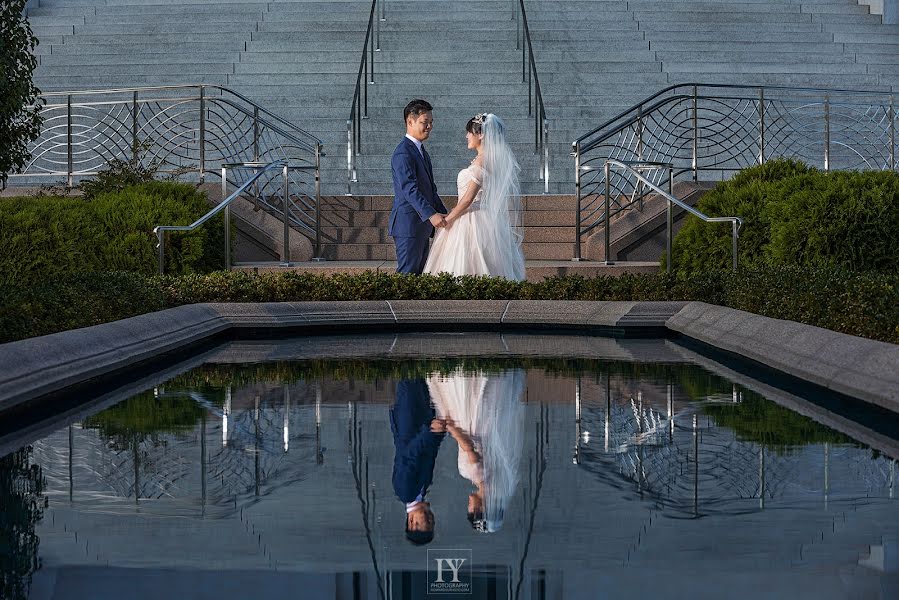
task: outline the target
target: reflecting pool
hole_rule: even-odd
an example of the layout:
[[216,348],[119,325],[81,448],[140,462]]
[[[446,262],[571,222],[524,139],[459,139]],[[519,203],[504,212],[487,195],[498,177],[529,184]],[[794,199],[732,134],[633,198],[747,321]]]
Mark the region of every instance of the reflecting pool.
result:
[[79,408],[28,423],[0,440],[2,599],[317,598],[340,599],[473,598],[567,599],[582,598],[899,598],[899,504],[896,497],[897,416],[860,410],[857,420],[820,407],[814,390],[804,395],[749,376],[671,341],[480,333],[383,335],[230,342],[163,372],[76,399]]

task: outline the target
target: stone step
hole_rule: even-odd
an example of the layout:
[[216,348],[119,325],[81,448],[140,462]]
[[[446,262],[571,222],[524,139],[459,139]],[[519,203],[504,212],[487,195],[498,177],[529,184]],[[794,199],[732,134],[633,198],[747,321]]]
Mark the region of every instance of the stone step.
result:
[[94,55],[72,54],[51,54],[41,56],[39,63],[41,67],[40,73],[44,73],[48,67],[66,66],[69,70],[63,74],[71,73],[74,66],[80,72],[82,68],[95,66],[102,67],[125,65],[179,65],[202,64],[215,64],[222,60],[234,68],[239,57],[239,51],[203,52],[195,52],[187,54],[98,54]]
[[691,50],[685,51],[675,50],[657,51],[658,58],[664,63],[720,63],[730,61],[745,63],[773,63],[788,64],[801,63],[825,64],[856,63],[856,54],[834,53],[783,52],[779,53],[764,51],[710,51],[706,52]]
[[[322,255],[325,259],[343,261],[376,260],[396,261],[395,247],[392,242],[380,244],[355,243],[323,244]],[[557,243],[523,242],[522,247],[526,260],[571,260],[575,255],[575,246],[573,242]]]
[[[649,39],[660,33],[682,32],[687,33],[700,33],[704,34],[715,33],[720,34],[734,32],[751,32],[759,30],[758,24],[749,23],[729,22],[722,23],[718,22],[710,23],[685,21],[678,22],[638,21],[638,27],[640,31],[644,31]],[[776,32],[802,34],[813,33],[819,33],[825,30],[826,25],[819,23],[785,23],[776,22],[764,24],[765,32]]]
[[709,74],[714,73],[725,73],[742,74],[746,73],[769,74],[799,74],[799,73],[836,75],[851,74],[867,74],[867,65],[851,63],[850,64],[818,63],[811,62],[805,63],[798,62],[790,63],[761,63],[733,61],[725,62],[706,62],[701,60],[696,62],[678,61],[663,62],[663,70],[671,74],[704,72]]
[[[349,211],[353,213],[374,212],[390,212],[393,202],[393,192],[386,195],[322,196],[322,207],[323,213],[327,211]],[[576,208],[576,198],[571,194],[563,195],[523,195],[521,199],[522,207],[527,213],[536,212],[573,212]],[[452,192],[441,196],[446,206],[451,208],[456,205],[457,197]]]
[[[392,238],[389,236],[386,224],[373,227],[322,226],[322,235],[336,244],[364,244],[368,245],[385,244],[393,244]],[[576,240],[573,215],[569,215],[569,222],[564,226],[554,227],[540,226],[523,228],[524,244],[550,243],[555,244],[573,244]]]

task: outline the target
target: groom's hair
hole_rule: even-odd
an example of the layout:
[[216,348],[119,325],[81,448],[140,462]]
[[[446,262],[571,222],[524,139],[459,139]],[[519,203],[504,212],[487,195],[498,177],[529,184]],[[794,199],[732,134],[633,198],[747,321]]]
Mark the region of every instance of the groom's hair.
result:
[[417,119],[422,113],[434,111],[432,105],[423,99],[413,99],[405,106],[403,114],[405,123],[410,115]]

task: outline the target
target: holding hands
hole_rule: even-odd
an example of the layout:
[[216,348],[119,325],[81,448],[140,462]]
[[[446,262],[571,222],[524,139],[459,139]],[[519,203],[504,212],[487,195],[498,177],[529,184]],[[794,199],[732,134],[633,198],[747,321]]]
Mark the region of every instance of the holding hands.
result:
[[429,218],[430,223],[436,228],[443,228],[448,225],[447,221],[444,215],[440,213],[436,213]]

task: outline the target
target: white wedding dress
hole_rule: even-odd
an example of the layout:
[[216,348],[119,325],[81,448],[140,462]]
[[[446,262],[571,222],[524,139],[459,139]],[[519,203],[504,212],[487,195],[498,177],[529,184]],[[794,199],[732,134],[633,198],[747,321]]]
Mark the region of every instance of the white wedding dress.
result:
[[[476,275],[497,276],[520,281],[525,279],[524,258],[520,243],[508,232],[499,232],[498,227],[509,227],[508,223],[496,223],[482,207],[481,203],[484,190],[480,189],[468,209],[451,226],[437,230],[423,272],[433,274],[446,272],[455,275]],[[457,196],[461,199],[472,182],[481,185],[485,170],[473,163],[468,167],[460,171],[457,178]]]
[[481,460],[471,462],[468,455],[460,451],[458,457],[458,469],[460,474],[477,486],[482,486],[485,492],[484,505],[485,524],[487,532],[495,532],[502,526],[505,510],[516,490],[519,480],[519,469],[523,447],[525,407],[522,401],[525,385],[525,371],[517,369],[496,373],[466,374],[460,369],[447,376],[435,374],[428,377],[427,384],[432,401],[440,418],[449,418],[469,435]]

